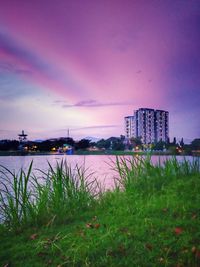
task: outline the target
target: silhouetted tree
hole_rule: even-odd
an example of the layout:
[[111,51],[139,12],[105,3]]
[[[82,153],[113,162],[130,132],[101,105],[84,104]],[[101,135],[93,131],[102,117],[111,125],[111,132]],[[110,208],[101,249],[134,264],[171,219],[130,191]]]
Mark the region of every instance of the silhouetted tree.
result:
[[170,146],[170,138],[168,136],[166,143],[165,142],[165,147],[168,149]]
[[50,151],[52,148],[53,147],[55,146],[55,143],[49,140],[45,140],[45,141],[40,142],[42,143],[38,143],[38,150],[43,151]]
[[19,141],[15,140],[1,140],[0,143],[0,150],[2,151],[17,150],[19,146]]
[[176,141],[176,137],[174,137],[173,140],[172,145],[176,146],[177,142]]
[[165,146],[165,142],[164,142],[161,140],[155,144],[153,148],[155,150],[163,150],[163,149]]
[[109,144],[110,143],[109,149],[114,150],[124,150],[125,148],[124,142],[123,138],[119,137],[121,138],[117,137],[111,137],[106,140]]
[[183,147],[184,147],[184,144],[183,137],[180,142],[180,146]]
[[68,137],[67,139],[66,137],[66,143],[69,145],[74,146],[75,142],[73,139],[73,138]]
[[82,139],[76,143],[75,146],[76,149],[86,149],[90,147],[90,140],[86,139]]
[[194,150],[200,150],[200,138],[198,139],[194,139],[191,143],[191,149]]
[[141,137],[134,137],[130,139],[130,141],[133,146],[134,147],[143,145],[142,144]]
[[111,144],[111,141],[107,139],[108,140],[102,139],[100,140],[96,143],[96,145],[97,147],[103,149],[101,148],[109,149]]

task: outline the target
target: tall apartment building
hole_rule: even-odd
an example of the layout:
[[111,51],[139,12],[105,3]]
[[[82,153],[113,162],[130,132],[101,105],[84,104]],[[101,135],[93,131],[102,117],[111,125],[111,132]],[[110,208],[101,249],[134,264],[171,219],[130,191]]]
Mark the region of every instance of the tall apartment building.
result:
[[134,116],[128,116],[124,118],[125,120],[125,134],[126,132],[125,136],[129,139],[135,135],[134,130]]
[[155,113],[155,137],[157,141],[157,142],[161,140],[165,142],[167,142],[167,141],[169,137],[169,112],[161,110],[156,110]]
[[134,116],[131,116],[125,117],[125,135],[128,140],[132,137],[141,137],[142,143],[144,144],[148,144],[155,143],[161,140],[165,142],[167,141],[169,134],[169,114],[167,111],[150,109],[148,108],[141,108],[135,111],[134,112]]

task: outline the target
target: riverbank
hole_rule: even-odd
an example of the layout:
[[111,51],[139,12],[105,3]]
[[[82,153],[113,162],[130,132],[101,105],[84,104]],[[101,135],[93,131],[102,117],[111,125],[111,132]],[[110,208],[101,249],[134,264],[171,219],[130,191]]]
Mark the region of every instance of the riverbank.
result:
[[[200,193],[200,177],[199,162],[193,163],[186,162],[179,163],[175,159],[167,161],[163,166],[154,166],[147,160],[137,160],[133,158],[130,162],[119,158],[116,163],[116,168],[121,178],[119,186],[112,192],[101,192],[95,197],[94,182],[92,187],[87,187],[87,184],[82,184],[81,188],[74,187],[64,169],[58,168],[52,172],[53,186],[49,192],[47,185],[39,189],[40,195],[34,206],[34,210],[31,209],[31,202],[24,202],[22,213],[19,222],[14,216],[13,209],[7,209],[13,216],[7,217],[6,224],[0,228],[0,266],[19,266],[103,266],[192,266],[197,267],[200,263],[200,218],[199,213]],[[85,174],[78,169],[80,177]],[[29,171],[25,176],[27,179]]]
[[[129,155],[133,156],[134,155],[149,155],[150,152],[152,156],[153,155],[173,155],[171,156],[175,155],[169,152],[157,151],[152,152],[138,151],[137,152],[131,151],[123,151],[117,150],[119,151],[111,150],[94,151],[80,150],[76,150],[78,151],[74,151],[73,155],[114,155],[118,156]],[[29,156],[56,155],[64,155],[64,152],[63,154],[61,153],[44,151],[38,152],[40,151],[28,151],[30,152],[22,151],[0,151],[0,156]],[[190,155],[196,156],[200,156],[200,153],[198,152],[194,152],[191,154],[187,154],[183,153],[179,154],[176,155],[181,155],[185,156]]]

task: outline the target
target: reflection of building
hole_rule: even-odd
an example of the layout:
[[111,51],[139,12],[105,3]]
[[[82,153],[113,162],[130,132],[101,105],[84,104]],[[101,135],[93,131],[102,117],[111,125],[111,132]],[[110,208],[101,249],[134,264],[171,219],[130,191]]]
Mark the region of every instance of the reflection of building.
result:
[[125,117],[125,130],[126,138],[129,139],[133,137],[136,138],[141,137],[141,140],[143,144],[149,144],[159,142],[160,140],[166,142],[168,138],[169,134],[169,114],[167,111],[150,109],[148,108],[141,108],[135,111],[134,112],[134,116],[131,116]]

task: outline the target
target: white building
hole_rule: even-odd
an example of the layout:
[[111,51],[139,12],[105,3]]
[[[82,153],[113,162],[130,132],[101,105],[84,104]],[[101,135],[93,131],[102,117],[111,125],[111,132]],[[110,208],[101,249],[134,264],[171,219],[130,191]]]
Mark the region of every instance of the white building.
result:
[[167,111],[150,109],[148,108],[141,108],[135,111],[134,112],[134,116],[129,116],[125,117],[125,135],[127,139],[129,139],[133,137],[136,138],[141,137],[141,140],[143,144],[150,144],[155,143],[161,141],[159,140],[166,142],[168,138],[169,134],[169,114]]
[[161,140],[165,142],[167,142],[169,135],[169,112],[161,110],[155,110],[155,135],[157,142]]
[[125,136],[128,140],[129,139],[135,135],[134,130],[134,116],[128,116],[124,118],[125,120]]
[[143,144],[150,144],[154,142],[155,141],[154,122],[154,110],[152,109],[142,108],[138,110],[137,110],[134,112],[136,120],[135,126],[136,130],[136,136],[134,137],[141,137],[141,140]]

